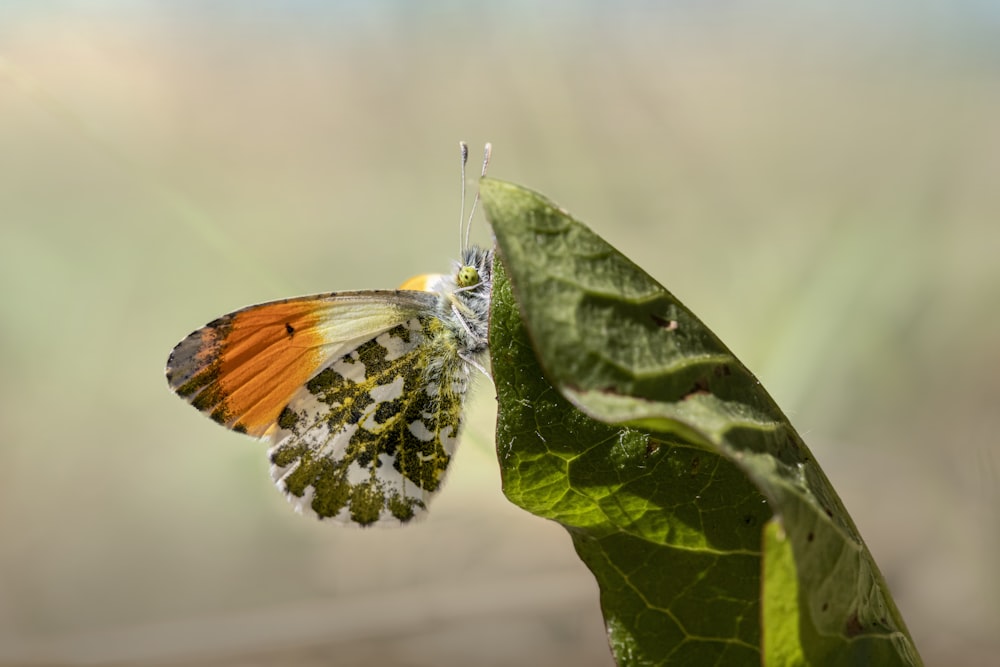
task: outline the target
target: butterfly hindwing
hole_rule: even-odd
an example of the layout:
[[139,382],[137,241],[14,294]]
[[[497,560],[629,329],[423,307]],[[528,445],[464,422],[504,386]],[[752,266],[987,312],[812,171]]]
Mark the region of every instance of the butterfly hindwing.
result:
[[405,522],[425,511],[428,499],[439,488],[455,447],[461,419],[462,404],[469,382],[469,366],[459,356],[453,336],[448,336],[439,317],[415,317],[367,341],[331,363],[297,392],[278,418],[279,431],[274,435],[270,454],[273,479],[301,511],[363,525],[379,522]]

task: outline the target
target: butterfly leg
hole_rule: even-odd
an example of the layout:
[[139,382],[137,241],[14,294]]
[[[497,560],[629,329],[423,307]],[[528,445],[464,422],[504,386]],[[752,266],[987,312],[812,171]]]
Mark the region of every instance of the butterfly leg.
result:
[[460,354],[460,356],[464,361],[477,369],[486,377],[493,383],[493,379],[491,374],[479,361],[472,357],[465,356],[464,354]]

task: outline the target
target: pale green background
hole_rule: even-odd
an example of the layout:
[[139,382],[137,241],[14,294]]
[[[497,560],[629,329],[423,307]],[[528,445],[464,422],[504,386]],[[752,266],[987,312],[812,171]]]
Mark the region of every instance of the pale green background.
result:
[[[493,388],[480,380],[466,439],[428,521],[404,530],[345,530],[298,518],[270,486],[263,444],[223,431],[169,394],[161,370],[172,345],[202,323],[245,304],[302,293],[392,287],[416,272],[445,270],[458,248],[458,140],[495,143],[491,175],[539,189],[591,225],[692,307],[762,379],[808,441],[864,533],[928,664],[985,665],[1000,651],[1000,454],[997,446],[1000,351],[1000,11],[987,2],[820,2],[807,11],[792,2],[667,3],[369,3],[4,2],[0,14],[0,663],[188,665],[439,664],[608,665],[595,587],[560,527],[523,513],[503,500],[491,441]],[[479,219],[473,235],[486,242],[490,232]]]

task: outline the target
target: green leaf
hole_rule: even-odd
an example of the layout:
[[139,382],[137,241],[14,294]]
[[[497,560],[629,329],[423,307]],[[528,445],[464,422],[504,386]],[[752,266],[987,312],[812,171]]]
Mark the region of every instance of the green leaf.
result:
[[876,565],[834,490],[791,425],[756,379],[693,314],[647,274],[579,222],[535,192],[491,179],[482,179],[479,190],[498,245],[490,332],[493,370],[499,401],[497,444],[505,495],[522,508],[565,525],[579,554],[597,578],[612,650],[620,664],[747,665],[920,665],[920,659]]

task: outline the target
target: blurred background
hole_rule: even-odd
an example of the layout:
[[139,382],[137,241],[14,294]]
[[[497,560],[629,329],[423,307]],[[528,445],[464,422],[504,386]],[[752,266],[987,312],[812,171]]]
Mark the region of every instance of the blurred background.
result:
[[[271,665],[610,665],[595,585],[560,527],[522,512],[504,501],[492,445],[493,389],[481,379],[462,447],[428,520],[404,530],[342,530],[295,516],[269,481],[264,445],[218,428],[169,393],[161,371],[173,344],[203,323],[243,305],[302,293],[393,287],[415,273],[445,270],[458,251],[459,140],[495,144],[491,175],[540,190],[588,223],[680,297],[757,373],[802,433],[860,526],[928,665],[984,665],[1000,651],[1000,415],[1000,6],[987,0],[790,2],[545,2],[256,2],[4,0],[0,13],[0,664]],[[490,231],[480,218],[473,237],[487,243]]]

